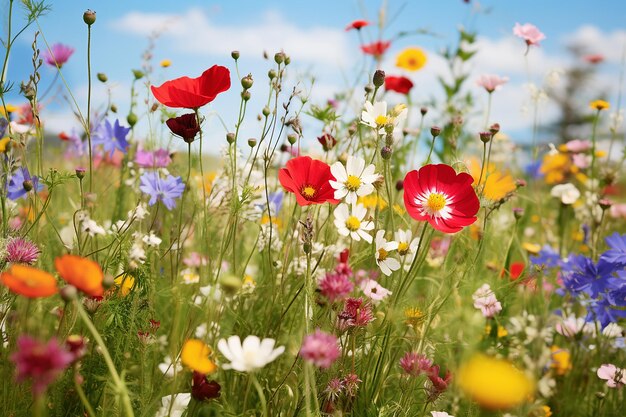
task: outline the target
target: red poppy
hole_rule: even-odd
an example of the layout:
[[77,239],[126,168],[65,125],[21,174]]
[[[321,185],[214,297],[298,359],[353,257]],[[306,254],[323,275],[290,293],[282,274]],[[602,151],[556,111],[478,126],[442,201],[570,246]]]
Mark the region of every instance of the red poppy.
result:
[[198,125],[196,116],[194,113],[190,113],[177,117],[170,118],[166,122],[167,126],[168,126],[173,134],[178,136],[182,138],[185,142],[189,143],[193,142],[195,137],[200,130],[200,126]]
[[391,45],[391,41],[377,41],[370,44],[362,45],[361,47],[362,51],[366,54],[372,55],[376,58],[378,58],[384,54]]
[[472,176],[466,173],[457,174],[453,168],[444,164],[429,164],[419,169],[419,171],[414,170],[407,173],[404,182],[404,200],[406,209],[410,216],[419,221],[427,221],[436,229],[445,233],[455,233],[472,224],[477,220],[476,215],[480,207],[478,198],[472,186],[473,180]]
[[591,64],[598,64],[604,61],[604,56],[600,54],[588,54],[590,55],[585,55],[583,58],[585,61]]
[[167,81],[159,87],[151,86],[151,89],[156,99],[165,106],[176,108],[186,108],[193,109],[201,107],[214,100],[218,94],[228,90],[230,87],[230,73],[228,69],[222,66],[214,65],[197,78],[181,77],[173,80]]
[[313,159],[307,156],[300,156],[292,159],[288,161],[285,168],[280,169],[278,175],[280,183],[286,190],[295,194],[297,203],[302,206],[307,206],[313,204],[322,204],[326,202],[333,204],[337,204],[339,200],[334,199],[334,189],[330,186],[329,181],[335,179],[331,173],[329,165],[321,161]]
[[502,270],[501,275],[501,277],[504,277],[508,275],[509,279],[513,281],[517,280],[521,276],[525,269],[525,265],[524,262],[513,262],[509,267],[509,268],[508,272],[506,269]]
[[317,138],[318,142],[323,146],[324,151],[328,151],[334,148],[334,147],[337,143],[337,141],[332,135],[328,133],[324,133],[323,135]]
[[353,29],[359,30],[366,26],[370,25],[370,22],[369,22],[365,20],[355,20],[348,25],[345,30],[349,31]]
[[412,81],[406,77],[402,76],[386,76],[385,81],[385,86],[386,90],[394,91],[401,94],[409,94],[410,90],[412,89],[414,85]]

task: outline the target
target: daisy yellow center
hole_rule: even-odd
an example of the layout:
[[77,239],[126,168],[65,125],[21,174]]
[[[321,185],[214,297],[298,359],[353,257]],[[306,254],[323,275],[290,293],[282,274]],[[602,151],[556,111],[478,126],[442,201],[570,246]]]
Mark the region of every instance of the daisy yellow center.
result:
[[361,223],[359,219],[357,217],[353,216],[349,216],[345,223],[346,228],[352,232],[359,230]]
[[409,248],[409,246],[408,242],[399,242],[398,247],[398,252],[400,255],[404,255],[408,252]]
[[437,212],[444,208],[446,204],[446,200],[445,198],[442,194],[438,193],[431,193],[428,198],[425,204],[432,212]]
[[378,257],[379,261],[383,261],[388,257],[388,253],[385,249],[381,248],[379,249],[378,250]]
[[387,124],[388,120],[388,117],[385,115],[379,115],[375,118],[375,122],[379,125],[381,126]]
[[316,193],[316,190],[313,186],[309,185],[308,185],[303,187],[301,193],[306,199],[310,199],[314,197]]
[[361,179],[358,177],[350,174],[344,184],[347,189],[352,192],[354,192],[358,190],[361,184]]

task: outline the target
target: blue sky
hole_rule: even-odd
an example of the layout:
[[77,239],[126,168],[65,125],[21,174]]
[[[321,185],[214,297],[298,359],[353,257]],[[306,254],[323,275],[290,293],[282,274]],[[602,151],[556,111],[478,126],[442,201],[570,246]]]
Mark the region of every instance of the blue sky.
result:
[[[156,41],[154,53],[155,73],[152,80],[157,83],[183,75],[196,76],[214,63],[234,68],[228,52],[233,48],[242,49],[241,74],[251,72],[256,80],[264,80],[269,64],[260,58],[264,47],[272,54],[282,46],[294,59],[294,80],[305,78],[306,73],[316,74],[317,80],[311,101],[321,101],[345,86],[344,76],[357,68],[361,58],[356,35],[342,30],[349,21],[360,18],[376,21],[382,1],[335,0],[307,1],[186,1],[177,2],[134,0],[127,2],[86,2],[60,1],[52,2],[53,11],[40,20],[41,28],[49,43],[61,42],[76,47],[76,52],[64,69],[64,74],[81,105],[85,104],[86,81],[86,28],[81,15],[87,6],[97,11],[97,22],[93,27],[92,72],[105,72],[115,87],[112,93],[123,118],[125,114],[129,86],[132,80],[131,69],[141,67],[141,54],[148,44],[147,35],[158,27],[168,27]],[[496,97],[494,117],[522,137],[529,121],[517,113],[523,108],[526,91],[522,85],[529,81],[540,84],[552,69],[567,65],[569,59],[564,50],[565,45],[574,38],[588,42],[590,51],[607,54],[607,62],[602,66],[598,92],[616,83],[621,52],[626,42],[626,2],[619,0],[577,1],[515,0],[484,0],[479,6],[488,13],[473,14],[478,2],[467,4],[460,0],[388,0],[387,5],[389,25],[381,38],[388,38],[400,30],[428,29],[439,36],[412,36],[396,42],[382,68],[389,73],[400,73],[393,65],[393,55],[405,46],[418,45],[427,50],[431,58],[426,69],[410,75],[417,86],[413,102],[426,101],[437,94],[436,75],[445,68],[436,54],[441,48],[455,43],[459,24],[479,32],[482,51],[471,74],[492,73],[510,77],[511,81]],[[524,45],[510,34],[515,22],[530,22],[538,26],[547,36],[541,47],[530,52],[531,77],[522,70]],[[32,31],[24,34],[13,50],[8,75],[16,84],[29,77]],[[49,105],[50,130],[70,130],[72,123],[68,105],[60,93]],[[236,115],[238,92],[234,89],[216,100],[212,106],[231,127]],[[44,68],[42,83],[44,89],[55,74],[51,68]],[[96,81],[95,101],[107,99],[102,86]],[[158,62],[165,58],[171,59],[174,65],[166,70],[158,68]],[[365,38],[373,39],[379,36],[376,28],[369,28]],[[2,7],[2,34],[6,33],[6,7]],[[263,95],[259,81],[253,90],[253,98]],[[224,135],[217,126],[215,136]],[[253,126],[249,126],[249,135],[254,135]]]

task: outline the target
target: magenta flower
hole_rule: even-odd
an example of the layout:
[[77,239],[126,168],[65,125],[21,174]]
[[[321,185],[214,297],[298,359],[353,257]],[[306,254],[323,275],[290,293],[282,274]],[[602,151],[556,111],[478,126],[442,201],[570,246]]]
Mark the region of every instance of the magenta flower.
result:
[[525,41],[528,46],[535,45],[539,46],[540,41],[547,37],[535,26],[529,23],[522,25],[516,23],[513,29],[513,34],[525,40]]
[[340,301],[344,299],[353,291],[354,285],[347,275],[335,273],[327,273],[319,283],[319,287],[321,294],[325,297],[332,303],[336,301]]
[[486,74],[480,76],[477,81],[477,85],[484,88],[489,94],[499,89],[499,87],[507,83],[509,79],[506,77],[501,77],[497,75]]
[[74,48],[60,43],[56,43],[51,46],[49,50],[45,50],[42,54],[43,59],[46,64],[52,67],[56,67],[61,68],[69,59],[74,52]]
[[337,337],[331,334],[324,332],[318,329],[313,333],[305,336],[300,352],[300,356],[304,359],[312,363],[316,366],[327,369],[332,365],[335,360],[339,357],[341,353]]
[[26,239],[20,237],[10,238],[5,248],[6,252],[5,261],[11,263],[20,263],[31,264],[35,263],[38,258],[40,251],[34,243]]
[[338,316],[338,325],[339,329],[344,330],[351,327],[365,327],[374,319],[371,305],[369,302],[365,302],[362,298],[349,298],[346,299],[343,311]]
[[44,393],[49,385],[57,379],[60,375],[74,359],[74,355],[61,346],[55,338],[52,339],[45,343],[25,335],[21,335],[17,341],[17,351],[11,356],[11,360],[15,363],[17,372],[16,379],[18,383],[28,378],[32,378],[32,392],[36,397]]
[[152,151],[147,151],[140,149],[138,149],[135,156],[135,161],[140,167],[145,168],[164,168],[168,166],[172,161],[169,152],[165,149],[159,149]]
[[399,363],[403,370],[409,375],[414,376],[418,376],[423,373],[428,374],[430,371],[433,364],[431,360],[424,355],[413,352],[407,352],[404,357],[400,359]]
[[601,379],[606,381],[606,386],[613,388],[617,388],[626,385],[626,369],[619,368],[612,364],[603,364],[597,371],[597,376]]

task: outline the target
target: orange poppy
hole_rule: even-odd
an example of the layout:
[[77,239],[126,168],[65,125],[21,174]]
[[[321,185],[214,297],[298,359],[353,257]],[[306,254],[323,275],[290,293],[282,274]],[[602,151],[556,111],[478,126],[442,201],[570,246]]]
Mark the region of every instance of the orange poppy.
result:
[[58,289],[56,283],[56,279],[50,274],[39,269],[23,265],[16,264],[11,266],[8,270],[0,275],[0,281],[13,292],[20,295],[31,298],[47,297],[57,293]]
[[69,284],[74,286],[89,296],[102,296],[104,292],[103,284],[103,272],[99,265],[94,261],[74,255],[65,255],[55,259],[55,266],[61,278]]

